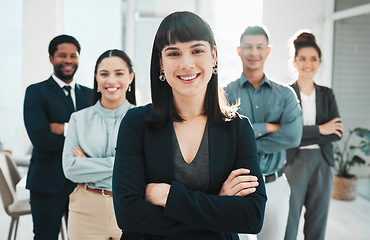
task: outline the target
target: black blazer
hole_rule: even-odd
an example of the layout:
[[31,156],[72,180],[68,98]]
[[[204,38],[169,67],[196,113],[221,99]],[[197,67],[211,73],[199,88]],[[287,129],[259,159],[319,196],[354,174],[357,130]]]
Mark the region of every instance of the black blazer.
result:
[[[51,76],[49,79],[29,86],[26,90],[24,102],[24,122],[29,137],[33,145],[33,149],[27,177],[26,188],[34,191],[50,193],[55,193],[63,191],[70,191],[76,185],[65,178],[62,168],[62,154],[65,136],[55,134],[50,131],[49,124],[54,122],[59,123],[64,123],[68,122],[71,114],[74,110],[68,103],[67,99],[63,91]],[[91,101],[92,89],[76,84],[75,92],[76,96],[76,110],[82,109],[91,105]]]
[[[313,144],[319,144],[322,153],[325,159],[329,166],[333,166],[334,164],[333,147],[331,142],[342,139],[335,134],[327,135],[320,135],[318,126],[327,122],[333,119],[333,118],[340,117],[334,95],[333,91],[330,88],[314,84],[316,93],[316,125],[308,126],[303,126],[303,131],[302,138],[300,146],[305,146]],[[293,160],[298,151],[298,148],[287,149],[287,163]],[[291,85],[295,91],[299,99],[301,105],[301,100],[300,91],[297,82],[296,82]]]
[[[206,192],[188,190],[184,185],[174,180],[173,163],[173,126],[171,121],[162,127],[153,127],[144,122],[151,112],[151,105],[130,109],[125,116],[121,124],[117,141],[116,155],[113,173],[113,198],[118,225],[124,232],[123,239],[163,239],[167,237],[173,239],[238,239],[237,234],[230,234],[240,232],[258,233],[262,226],[266,200],[265,186],[259,166],[255,139],[252,127],[248,119],[240,117],[233,120],[224,125],[209,125],[209,146],[210,176],[208,188]],[[231,171],[241,167],[251,169],[251,175],[258,176],[259,184],[255,193],[242,197],[218,196],[219,191]],[[171,183],[171,187],[165,208],[154,205],[145,200],[146,183]]]

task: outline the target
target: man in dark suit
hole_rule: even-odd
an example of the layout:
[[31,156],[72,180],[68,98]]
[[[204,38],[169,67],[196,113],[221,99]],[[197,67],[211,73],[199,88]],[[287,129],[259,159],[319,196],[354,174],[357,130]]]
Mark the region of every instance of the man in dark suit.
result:
[[54,69],[54,73],[49,79],[42,82],[30,85],[26,91],[24,102],[24,121],[26,129],[33,146],[33,150],[28,172],[26,188],[30,190],[30,199],[33,222],[34,239],[41,240],[57,240],[63,215],[68,216],[68,212],[69,194],[73,191],[75,184],[65,178],[62,168],[62,153],[66,131],[70,117],[73,112],[90,106],[92,90],[88,88],[75,83],[73,77],[78,67],[78,63],[80,50],[80,44],[74,37],[66,35],[61,35],[54,38],[49,45],[49,58]]

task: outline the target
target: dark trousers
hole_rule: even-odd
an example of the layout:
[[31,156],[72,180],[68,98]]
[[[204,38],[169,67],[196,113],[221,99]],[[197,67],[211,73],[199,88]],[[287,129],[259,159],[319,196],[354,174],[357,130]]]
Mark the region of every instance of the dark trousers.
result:
[[304,217],[305,221],[304,226],[304,235],[306,239],[324,240],[330,200],[332,188],[333,176],[330,165],[328,165],[319,149],[300,149],[293,161],[285,166],[285,173],[291,188],[290,206],[288,220],[285,237],[285,240],[296,240],[302,207],[305,206],[306,210]]
[[52,193],[44,193],[40,192],[30,191],[30,197],[31,211],[33,220],[33,224],[34,240],[58,240],[58,236],[60,231],[62,217],[64,214],[67,220],[68,214],[69,196],[70,192]]

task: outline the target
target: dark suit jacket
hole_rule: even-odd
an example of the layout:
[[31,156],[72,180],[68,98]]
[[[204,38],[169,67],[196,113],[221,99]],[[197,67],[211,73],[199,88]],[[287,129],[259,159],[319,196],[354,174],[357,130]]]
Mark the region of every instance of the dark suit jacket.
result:
[[[340,137],[334,134],[328,135],[320,135],[318,126],[327,122],[333,119],[333,118],[340,117],[334,95],[332,89],[322,86],[315,84],[316,98],[316,125],[308,126],[303,126],[303,131],[302,138],[300,146],[305,146],[313,144],[319,144],[322,153],[325,159],[329,166],[333,166],[334,164],[333,147],[331,142],[340,140]],[[298,148],[287,149],[287,163],[293,160],[298,151]],[[297,82],[296,82],[291,85],[295,91],[299,99],[301,105],[301,100],[300,91]]]
[[[68,191],[74,188],[73,183],[65,178],[62,168],[62,154],[65,136],[55,134],[50,131],[49,124],[54,122],[59,123],[64,123],[68,122],[71,114],[74,110],[68,103],[67,99],[63,91],[51,76],[49,79],[42,82],[30,85],[26,90],[24,104],[24,121],[26,129],[33,146],[33,150],[28,172],[26,188],[34,191],[50,193],[55,193],[63,191]],[[91,105],[91,99],[92,89],[76,84],[75,92],[76,96],[76,110],[82,109]]]
[[[151,105],[130,109],[125,116],[121,124],[117,141],[116,155],[113,173],[113,197],[118,224],[126,236],[122,239],[163,239],[163,236],[178,239],[234,239],[230,233],[243,232],[256,233],[260,231],[263,222],[266,199],[265,187],[259,166],[255,139],[252,127],[248,119],[240,117],[223,125],[209,125],[209,146],[210,176],[208,188],[206,192],[188,190],[184,185],[174,180],[173,163],[173,126],[171,121],[162,127],[153,127],[144,122],[151,112]],[[218,196],[220,189],[232,170],[242,167],[250,169],[251,175],[258,176],[259,184],[255,193],[242,197]],[[171,187],[165,208],[154,205],[145,200],[145,191],[147,183],[169,183]]]

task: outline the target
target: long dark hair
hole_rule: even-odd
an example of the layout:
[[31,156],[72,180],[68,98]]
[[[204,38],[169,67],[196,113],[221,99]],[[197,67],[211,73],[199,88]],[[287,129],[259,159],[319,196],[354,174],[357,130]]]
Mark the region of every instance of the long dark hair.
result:
[[[98,66],[104,58],[114,57],[113,56],[121,58],[127,65],[129,69],[129,72],[132,73],[134,72],[133,65],[131,60],[126,53],[120,50],[114,49],[110,50],[108,50],[99,56],[99,57],[96,62],[94,73],[94,86],[92,96],[92,102],[93,106],[100,98],[101,100],[101,93],[96,91],[98,87],[97,85],[97,81],[95,75],[97,74],[97,70]],[[131,104],[136,105],[135,86],[135,75],[130,85],[131,91],[127,90],[126,93],[126,98]]]
[[[183,121],[175,109],[171,86],[166,81],[159,81],[160,71],[160,66],[161,52],[165,46],[179,42],[183,43],[198,40],[207,41],[210,45],[211,51],[214,49],[215,43],[214,35],[210,27],[204,20],[194,13],[183,11],[185,12],[174,12],[163,19],[157,31],[154,41],[152,50],[150,74],[152,105],[153,110],[151,115],[147,122],[152,125],[157,126],[163,126],[168,120],[177,121]],[[218,89],[218,73],[212,75],[207,87],[203,110],[203,114],[207,116],[209,124],[224,122],[235,117],[235,113],[230,115],[230,111],[225,111],[220,105]]]

